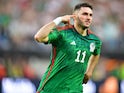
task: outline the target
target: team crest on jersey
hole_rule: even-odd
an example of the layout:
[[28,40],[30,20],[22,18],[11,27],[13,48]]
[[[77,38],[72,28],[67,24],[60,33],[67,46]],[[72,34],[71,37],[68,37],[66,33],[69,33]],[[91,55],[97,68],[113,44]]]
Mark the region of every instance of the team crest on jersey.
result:
[[90,52],[94,52],[95,48],[95,43],[91,43],[90,46]]

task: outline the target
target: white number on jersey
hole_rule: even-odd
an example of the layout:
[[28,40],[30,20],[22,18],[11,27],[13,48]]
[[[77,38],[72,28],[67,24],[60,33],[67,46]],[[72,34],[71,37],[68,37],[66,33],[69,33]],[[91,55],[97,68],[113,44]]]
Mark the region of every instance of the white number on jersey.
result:
[[[86,51],[83,51],[83,53],[80,49],[77,53],[77,57],[76,57],[75,61],[78,62],[84,63],[84,60],[86,55]],[[80,61],[80,56],[82,59]]]

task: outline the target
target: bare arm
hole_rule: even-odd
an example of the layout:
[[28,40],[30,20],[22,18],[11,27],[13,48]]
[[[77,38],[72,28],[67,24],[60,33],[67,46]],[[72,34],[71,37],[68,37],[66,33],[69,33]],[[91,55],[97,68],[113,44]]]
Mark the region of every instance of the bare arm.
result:
[[[51,32],[53,28],[57,26],[59,23],[64,22],[62,23],[67,23],[71,20],[69,19],[75,16],[73,15],[64,15],[66,16],[62,16],[61,19],[60,21],[60,19],[56,21],[59,21],[56,23],[55,21],[57,18],[51,22],[47,24],[40,28],[40,30],[36,33],[34,37],[36,41],[41,42],[47,42],[48,40],[48,36],[50,32]],[[59,16],[59,18],[60,18],[60,17]]]
[[52,31],[52,27],[53,29],[56,25],[53,21],[45,25],[41,28],[39,30],[35,35],[34,37],[36,41],[41,42],[47,42],[48,40],[48,34]]
[[88,65],[84,78],[83,83],[85,83],[86,84],[92,75],[93,72],[98,62],[100,55],[92,55],[89,60]]

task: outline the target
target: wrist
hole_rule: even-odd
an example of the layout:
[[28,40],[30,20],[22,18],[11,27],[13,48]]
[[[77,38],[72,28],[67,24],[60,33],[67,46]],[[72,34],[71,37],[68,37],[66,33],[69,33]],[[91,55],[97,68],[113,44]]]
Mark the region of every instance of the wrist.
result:
[[52,21],[57,25],[59,25],[62,21],[62,17],[58,17]]
[[87,75],[89,78],[92,77],[92,73],[89,72],[84,74]]

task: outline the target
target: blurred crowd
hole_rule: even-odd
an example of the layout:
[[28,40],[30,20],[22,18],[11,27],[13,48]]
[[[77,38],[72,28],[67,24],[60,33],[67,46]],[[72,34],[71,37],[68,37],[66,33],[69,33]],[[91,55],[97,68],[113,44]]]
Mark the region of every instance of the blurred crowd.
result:
[[[1,40],[0,46],[1,48],[6,49],[13,48],[12,44],[15,46],[13,47],[19,48],[23,47],[28,49],[29,48],[33,49],[34,48],[32,43],[33,37],[37,30],[42,26],[52,20],[58,16],[61,16],[65,14],[71,14],[73,6],[79,2],[84,2],[86,1],[91,3],[94,7],[94,20],[91,29],[101,38],[104,43],[104,49],[108,51],[118,50],[119,49],[123,49],[124,47],[124,42],[123,44],[124,38],[123,39],[124,33],[124,17],[123,19],[124,11],[123,12],[124,5],[124,1],[122,0],[96,0],[62,0],[58,2],[57,0],[1,0],[0,3],[0,42]],[[32,45],[29,47],[27,46]],[[64,9],[63,7],[64,5]]]
[[[50,45],[46,45],[38,43],[34,40],[34,35],[38,30],[40,27],[57,17],[60,16],[67,14],[72,14],[72,10],[75,4],[76,4],[82,1],[83,2],[89,2],[93,5],[94,9],[94,16],[93,14],[94,19],[91,28],[100,38],[103,42],[103,45],[102,52],[110,52],[115,56],[119,56],[119,54],[123,54],[124,48],[124,19],[123,17],[124,13],[123,8],[124,10],[124,0],[58,0],[5,0],[0,0],[0,80],[4,77],[23,77],[33,79],[40,79],[42,74],[43,74],[45,69],[46,69],[48,62],[47,62],[41,58],[49,57],[50,51]],[[110,58],[109,59],[107,55],[102,55],[102,56],[94,74],[93,79],[96,82],[100,82],[105,81],[105,79],[111,75],[115,77],[118,80],[124,80],[124,59]],[[45,62],[47,63],[43,65],[44,61]],[[104,90],[102,86],[101,90]],[[34,61],[34,56],[36,56]],[[120,92],[116,92],[114,93],[118,93]],[[102,85],[104,85],[103,82]],[[38,70],[40,69],[41,71]],[[115,92],[110,92],[113,93]]]

